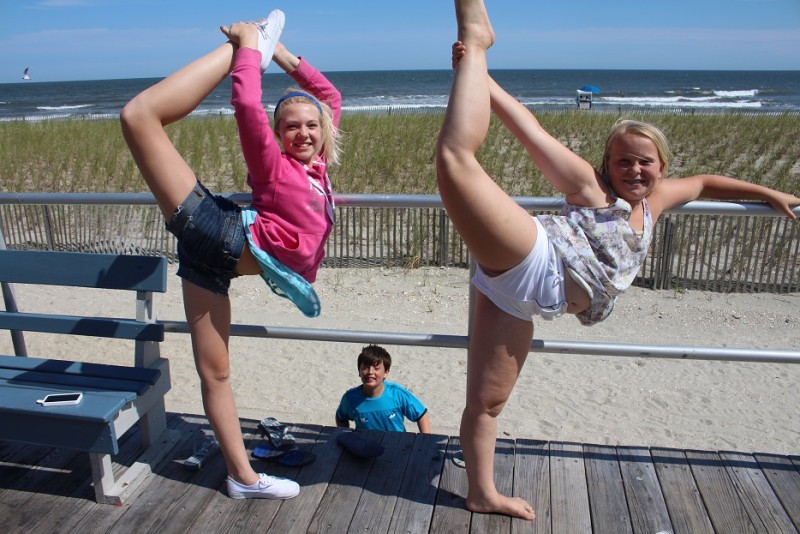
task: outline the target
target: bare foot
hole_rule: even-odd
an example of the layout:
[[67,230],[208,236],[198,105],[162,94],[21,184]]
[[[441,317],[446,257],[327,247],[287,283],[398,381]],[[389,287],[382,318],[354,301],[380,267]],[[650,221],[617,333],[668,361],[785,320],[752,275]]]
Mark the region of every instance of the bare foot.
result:
[[470,45],[476,46],[480,46],[486,49],[490,48],[494,44],[495,36],[483,0],[456,0],[456,16],[458,24],[458,40]]
[[472,500],[468,497],[466,501],[466,506],[469,511],[480,513],[494,513],[506,515],[519,518],[530,521],[535,519],[535,513],[532,507],[523,499],[505,496],[498,493],[495,499],[482,501]]

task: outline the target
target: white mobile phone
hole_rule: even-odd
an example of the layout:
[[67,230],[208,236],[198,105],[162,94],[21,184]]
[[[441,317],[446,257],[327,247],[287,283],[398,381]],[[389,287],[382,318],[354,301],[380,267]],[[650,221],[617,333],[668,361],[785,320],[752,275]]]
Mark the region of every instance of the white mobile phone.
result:
[[83,394],[80,392],[73,392],[71,393],[48,394],[44,399],[37,400],[36,402],[44,407],[55,406],[78,405],[82,400]]

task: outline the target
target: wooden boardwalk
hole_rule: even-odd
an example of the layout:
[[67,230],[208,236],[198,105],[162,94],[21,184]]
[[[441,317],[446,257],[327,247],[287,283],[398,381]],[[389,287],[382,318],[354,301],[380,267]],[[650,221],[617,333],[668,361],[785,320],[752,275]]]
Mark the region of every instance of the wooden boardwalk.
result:
[[[357,459],[341,449],[334,438],[339,429],[309,425],[290,426],[299,443],[315,452],[316,460],[303,468],[264,466],[272,474],[294,478],[301,484],[301,495],[288,501],[236,501],[226,497],[224,486],[225,467],[220,455],[200,472],[188,472],[175,460],[189,456],[208,430],[207,421],[199,415],[171,414],[169,424],[184,436],[169,459],[158,466],[138,494],[122,507],[94,503],[87,454],[0,442],[0,529],[7,533],[255,532],[286,533],[326,532],[493,533],[510,532],[597,533],[796,533],[800,527],[800,457],[753,453],[681,450],[660,448],[618,447],[523,439],[498,441],[495,464],[499,489],[531,501],[539,517],[532,523],[501,516],[469,513],[464,506],[466,473],[451,460],[459,446],[457,437],[405,433],[379,434],[386,452],[374,460]],[[261,442],[254,421],[242,421],[251,447]],[[136,451],[135,440],[129,439],[117,459],[123,466]]]

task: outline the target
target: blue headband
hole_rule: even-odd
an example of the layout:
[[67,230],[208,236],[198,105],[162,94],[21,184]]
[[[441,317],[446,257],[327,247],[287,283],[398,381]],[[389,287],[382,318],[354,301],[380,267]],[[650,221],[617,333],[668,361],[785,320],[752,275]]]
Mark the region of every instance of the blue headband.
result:
[[282,103],[286,100],[293,97],[303,97],[311,101],[319,110],[320,114],[324,114],[322,108],[318,100],[314,96],[304,92],[300,91],[292,91],[282,96],[277,102],[275,106],[274,113],[274,119],[277,120],[277,116],[278,110]]

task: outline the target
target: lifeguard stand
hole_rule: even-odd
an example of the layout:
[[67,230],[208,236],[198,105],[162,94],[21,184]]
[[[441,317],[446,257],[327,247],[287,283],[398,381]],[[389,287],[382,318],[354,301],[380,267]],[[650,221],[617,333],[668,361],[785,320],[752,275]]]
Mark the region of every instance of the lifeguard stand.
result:
[[581,90],[577,90],[576,100],[578,109],[584,110],[585,109],[591,109],[592,103],[592,92],[588,91]]

